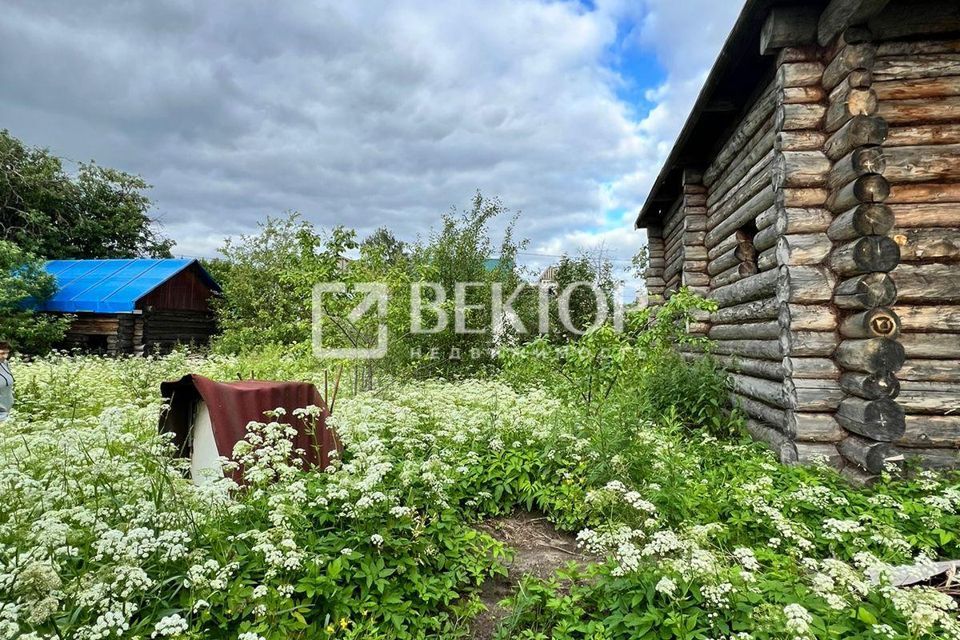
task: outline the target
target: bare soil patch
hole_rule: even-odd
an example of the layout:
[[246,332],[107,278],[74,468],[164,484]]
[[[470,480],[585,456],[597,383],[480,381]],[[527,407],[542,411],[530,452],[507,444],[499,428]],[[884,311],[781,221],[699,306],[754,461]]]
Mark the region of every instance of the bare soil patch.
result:
[[511,612],[498,603],[513,594],[522,578],[529,575],[544,580],[572,561],[587,565],[591,558],[578,550],[574,536],[556,530],[546,517],[535,513],[519,512],[509,516],[489,519],[476,527],[514,550],[514,555],[508,566],[508,575],[486,581],[481,590],[480,599],[488,609],[473,620],[471,637],[477,640],[488,640],[493,638],[499,624]]

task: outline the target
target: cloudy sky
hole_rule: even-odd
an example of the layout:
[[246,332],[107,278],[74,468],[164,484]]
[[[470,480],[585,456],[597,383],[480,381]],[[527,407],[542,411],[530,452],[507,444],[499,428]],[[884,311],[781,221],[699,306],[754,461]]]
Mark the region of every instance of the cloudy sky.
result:
[[544,0],[268,2],[236,0],[48,1],[0,0],[0,128],[72,161],[91,159],[144,176],[153,186],[155,213],[181,256],[212,256],[226,235],[250,232],[263,217],[294,209],[325,228],[342,223],[364,233],[384,225],[408,241],[426,232],[450,206],[464,207],[477,189],[519,212],[518,235],[530,239],[526,261],[537,268],[557,254],[601,247],[622,268],[644,240],[631,224],[742,3],[712,0]]

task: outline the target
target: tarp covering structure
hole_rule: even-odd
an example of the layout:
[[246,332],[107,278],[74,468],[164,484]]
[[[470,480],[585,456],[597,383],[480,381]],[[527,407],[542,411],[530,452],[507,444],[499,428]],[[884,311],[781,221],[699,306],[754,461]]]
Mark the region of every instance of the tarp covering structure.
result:
[[[333,430],[326,427],[327,410],[324,400],[314,385],[303,382],[280,382],[249,380],[225,383],[216,381],[192,373],[178,380],[161,383],[161,395],[169,401],[169,408],[160,417],[160,431],[175,433],[174,442],[182,456],[191,458],[193,473],[213,468],[207,460],[214,454],[230,458],[237,442],[244,439],[249,421],[264,422],[274,420],[265,417],[264,412],[283,407],[287,414],[276,420],[294,427],[297,433],[293,440],[294,450],[301,449],[305,452],[302,457],[306,465],[324,468],[330,463],[331,452],[340,450],[340,444]],[[322,413],[314,426],[293,415],[295,409],[304,408],[311,405],[321,408]],[[233,479],[242,483],[242,468],[233,473]]]
[[214,291],[220,291],[220,287],[195,259],[92,259],[88,260],[51,260],[46,263],[45,270],[56,279],[57,290],[51,298],[43,303],[39,310],[50,312],[132,313],[136,308],[136,302],[185,269],[195,264],[202,280]]

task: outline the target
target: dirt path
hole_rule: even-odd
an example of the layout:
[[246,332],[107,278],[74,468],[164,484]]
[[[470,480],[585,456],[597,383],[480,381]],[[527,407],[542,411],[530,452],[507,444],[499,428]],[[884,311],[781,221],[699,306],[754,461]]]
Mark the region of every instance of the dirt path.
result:
[[500,623],[511,612],[497,603],[513,594],[522,577],[531,576],[546,579],[572,560],[586,564],[590,559],[578,551],[574,536],[557,531],[544,516],[522,512],[509,516],[488,520],[477,527],[514,550],[514,557],[508,565],[508,576],[485,581],[481,593],[481,600],[488,609],[472,622],[472,637],[476,640],[487,640],[492,639]]

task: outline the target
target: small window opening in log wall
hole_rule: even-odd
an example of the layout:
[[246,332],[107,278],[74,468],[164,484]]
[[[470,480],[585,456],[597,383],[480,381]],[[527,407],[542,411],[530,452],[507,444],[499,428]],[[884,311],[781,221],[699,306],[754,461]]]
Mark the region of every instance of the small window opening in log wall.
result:
[[755,221],[751,220],[736,231],[737,245],[735,256],[740,260],[738,269],[740,277],[744,277],[758,273],[756,249],[755,251],[754,240],[758,230]]

